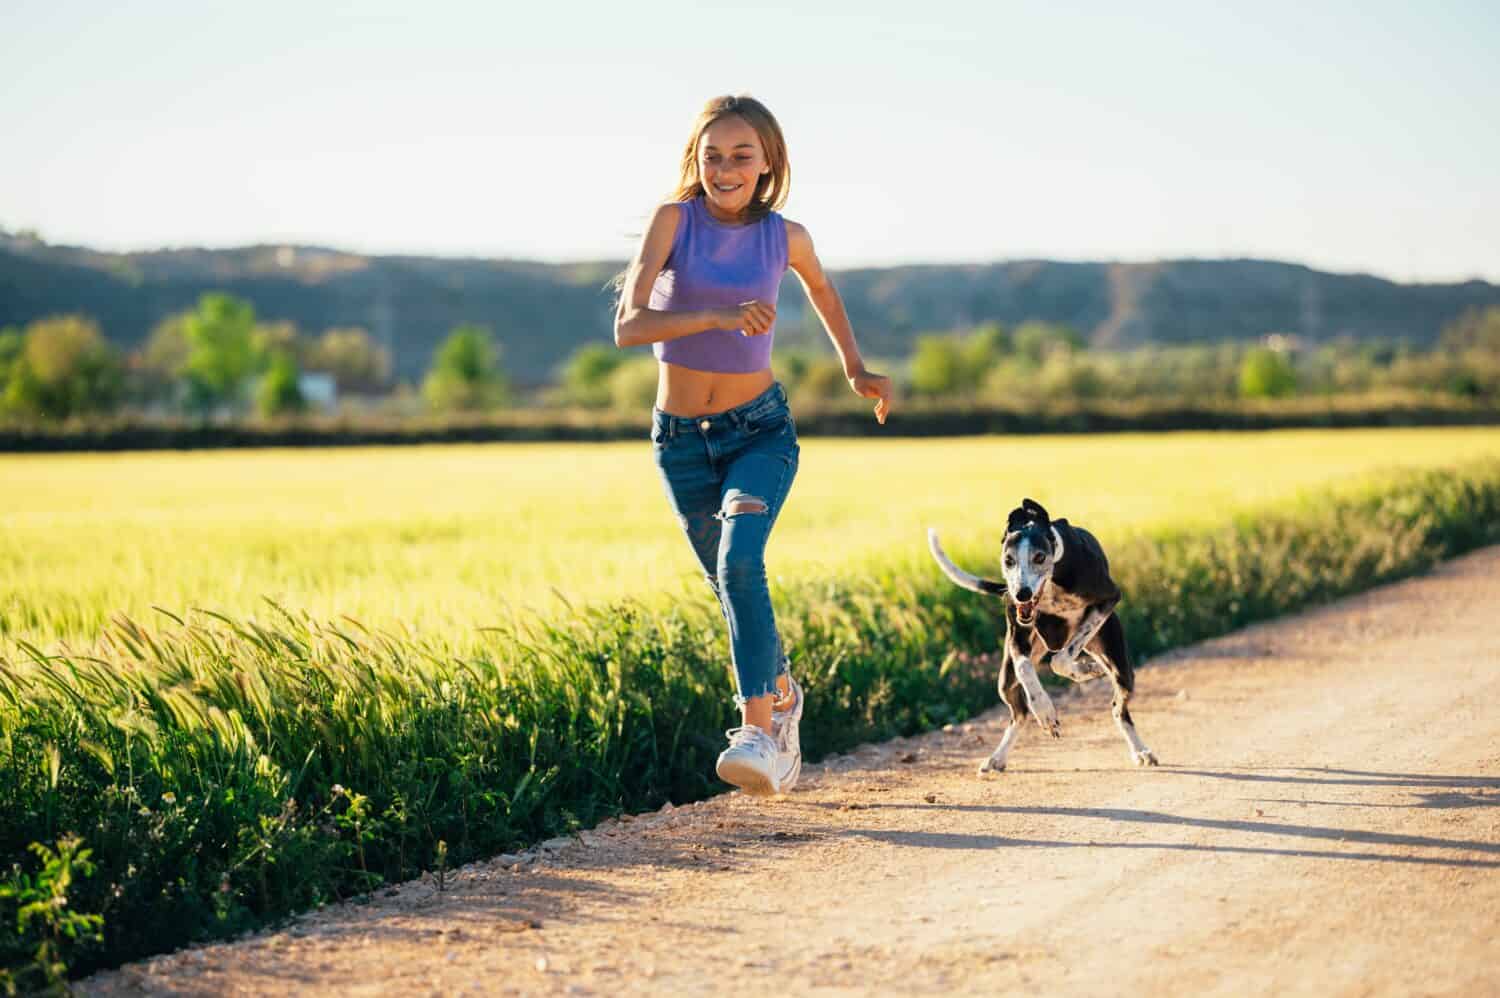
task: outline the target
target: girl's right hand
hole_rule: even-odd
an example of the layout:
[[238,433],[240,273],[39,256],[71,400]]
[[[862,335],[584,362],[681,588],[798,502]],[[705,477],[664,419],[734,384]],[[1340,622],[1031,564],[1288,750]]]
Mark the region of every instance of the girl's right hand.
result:
[[740,304],[738,309],[726,310],[726,317],[730,319],[725,328],[736,328],[745,336],[758,336],[769,332],[775,321],[775,306],[755,299]]

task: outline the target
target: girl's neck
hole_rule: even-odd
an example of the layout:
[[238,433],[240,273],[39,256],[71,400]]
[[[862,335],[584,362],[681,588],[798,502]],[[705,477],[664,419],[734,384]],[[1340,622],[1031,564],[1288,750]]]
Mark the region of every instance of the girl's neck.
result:
[[747,213],[743,210],[737,214],[727,215],[714,205],[706,194],[701,194],[701,198],[705,212],[715,221],[727,225],[744,225],[747,221]]

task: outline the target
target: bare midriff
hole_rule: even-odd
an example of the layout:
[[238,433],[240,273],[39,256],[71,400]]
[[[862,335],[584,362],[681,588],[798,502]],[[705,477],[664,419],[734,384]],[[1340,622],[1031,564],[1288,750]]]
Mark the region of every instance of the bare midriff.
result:
[[671,416],[696,417],[716,414],[743,404],[757,397],[774,383],[771,369],[745,373],[731,373],[696,370],[660,361],[656,407]]

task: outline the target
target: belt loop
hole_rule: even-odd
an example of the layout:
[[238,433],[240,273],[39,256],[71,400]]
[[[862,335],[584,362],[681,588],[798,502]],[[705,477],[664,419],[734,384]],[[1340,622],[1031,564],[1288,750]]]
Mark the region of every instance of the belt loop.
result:
[[742,414],[738,408],[728,410],[725,414],[729,422],[735,429],[739,429],[743,427],[743,419]]

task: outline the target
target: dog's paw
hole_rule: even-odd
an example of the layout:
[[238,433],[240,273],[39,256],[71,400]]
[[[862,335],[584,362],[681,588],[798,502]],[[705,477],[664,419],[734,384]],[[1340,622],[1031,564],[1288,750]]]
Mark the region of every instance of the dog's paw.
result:
[[1081,683],[1104,676],[1104,669],[1090,657],[1080,660],[1069,655],[1064,651],[1059,651],[1052,659],[1050,663],[1053,672],[1075,682]]
[[1158,759],[1152,751],[1147,748],[1141,751],[1133,753],[1133,758],[1136,765],[1140,767],[1155,767],[1159,765]]
[[1043,690],[1040,696],[1030,704],[1032,712],[1039,726],[1054,738],[1061,738],[1060,723],[1057,711],[1050,697]]
[[1004,760],[996,761],[995,757],[991,756],[979,765],[976,775],[981,776],[990,773],[1002,773],[1006,768],[1006,764]]

